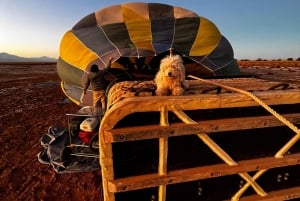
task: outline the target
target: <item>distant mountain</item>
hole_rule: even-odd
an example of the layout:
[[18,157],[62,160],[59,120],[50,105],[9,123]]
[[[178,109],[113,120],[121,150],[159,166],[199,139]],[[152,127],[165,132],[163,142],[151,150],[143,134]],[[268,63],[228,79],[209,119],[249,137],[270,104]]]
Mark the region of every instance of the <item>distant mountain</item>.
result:
[[29,57],[31,58],[26,57],[22,57],[10,54],[3,52],[1,53],[0,54],[0,62],[56,62],[57,60],[57,59],[44,56],[42,57]]

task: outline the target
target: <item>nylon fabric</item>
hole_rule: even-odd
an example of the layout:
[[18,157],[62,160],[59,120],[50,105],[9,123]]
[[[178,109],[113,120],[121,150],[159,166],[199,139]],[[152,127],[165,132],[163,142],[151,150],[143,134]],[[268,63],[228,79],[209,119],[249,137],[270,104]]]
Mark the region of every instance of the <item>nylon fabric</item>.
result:
[[234,55],[233,54],[233,50],[227,39],[223,36],[221,36],[221,39],[217,47],[207,56],[208,58],[213,60],[214,62],[218,67],[218,68],[222,68],[224,66],[232,60]]
[[126,25],[124,22],[120,23],[119,23],[102,26],[105,33],[109,36],[110,40],[118,49],[122,56],[128,56],[132,55],[132,52],[136,52],[135,46],[134,45],[130,39]]
[[90,14],[85,17],[78,22],[73,26],[72,30],[78,30],[84,28],[92,27],[97,26],[97,22],[95,16],[95,14],[93,13],[91,14]]
[[133,12],[137,15],[142,18],[150,20],[149,15],[149,4],[141,3],[134,2],[136,3],[134,3],[126,3],[122,5],[123,11],[129,12]]
[[178,19],[178,18],[193,17],[200,17],[197,14],[192,11],[182,8],[175,7],[173,8],[174,10],[174,17]]
[[[172,47],[173,48],[185,55],[189,55],[190,50],[192,47],[196,38],[199,25],[200,21],[199,17],[191,17],[193,18],[188,17],[190,18],[176,19],[175,23],[175,27],[174,40]],[[189,30],[189,34],[186,33],[187,30]]]
[[121,10],[121,5],[116,5],[96,11],[95,14],[96,19],[97,23],[99,26],[103,26],[111,24],[120,23],[124,21],[123,18],[123,16]]
[[158,20],[168,18],[174,18],[174,11],[173,6],[168,5],[164,4],[152,3],[150,3],[148,4],[149,8],[149,13],[150,19],[154,20]]
[[64,81],[77,86],[81,86],[81,82],[83,73],[83,71],[77,68],[75,68],[71,65],[65,62],[60,58],[58,58],[57,63],[57,72],[61,80],[65,80]]
[[68,63],[73,66],[82,70],[85,70],[86,68],[90,63],[92,61],[96,60],[99,56],[85,46],[71,31],[68,31],[63,37],[61,42],[60,49],[60,57],[67,63]]
[[218,44],[221,39],[221,35],[219,31],[215,25],[205,18],[201,17],[200,21],[200,25],[198,29],[198,33],[193,45],[190,51],[189,55],[192,56],[202,56],[207,55],[216,48]]
[[168,5],[164,5],[156,4],[152,3],[154,4],[149,4],[149,14],[151,21],[151,28],[153,41],[153,45],[155,49],[156,53],[160,53],[169,49],[170,49],[173,41],[174,33],[175,20],[174,15],[174,11],[172,7]]
[[142,16],[138,13],[134,12],[130,9],[124,6],[122,9],[125,23],[131,40],[134,44],[134,46],[138,49],[146,49],[146,50],[154,52],[154,49],[152,45],[152,41],[151,24],[149,20],[149,18],[145,18],[145,16]]
[[84,43],[87,48],[94,52],[99,56],[101,56],[110,51],[113,51],[117,49],[117,48],[112,45],[107,38],[103,30],[100,29],[102,28],[96,27],[91,27],[82,29],[78,30],[75,30],[73,31],[74,35],[78,38]]

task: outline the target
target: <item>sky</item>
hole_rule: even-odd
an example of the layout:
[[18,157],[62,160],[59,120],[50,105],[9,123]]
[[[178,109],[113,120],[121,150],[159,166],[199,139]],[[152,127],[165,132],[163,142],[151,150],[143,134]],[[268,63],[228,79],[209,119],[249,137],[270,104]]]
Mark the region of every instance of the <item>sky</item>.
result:
[[[296,59],[300,57],[300,14],[299,10],[300,6],[300,0],[158,0],[145,1],[131,0],[137,2],[151,2],[162,3],[182,7],[194,11],[200,16],[207,18],[215,24],[223,35],[228,39],[232,46],[234,51],[234,57],[238,59],[281,59],[292,58]],[[100,9],[111,5],[129,2],[124,0],[0,0],[0,53],[3,52],[25,57],[35,57],[46,56],[55,58],[59,58],[59,47],[62,36],[84,17],[93,12]]]

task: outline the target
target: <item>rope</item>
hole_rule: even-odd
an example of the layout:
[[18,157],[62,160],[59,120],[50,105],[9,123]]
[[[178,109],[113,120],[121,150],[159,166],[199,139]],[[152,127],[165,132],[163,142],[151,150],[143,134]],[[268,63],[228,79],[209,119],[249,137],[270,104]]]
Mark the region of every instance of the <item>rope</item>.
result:
[[[232,166],[238,165],[223,149],[219,146],[205,133],[199,133],[198,136],[210,149],[224,161],[227,165]],[[256,183],[248,173],[244,172],[243,173],[239,173],[240,176],[251,185],[257,194],[263,196],[267,195],[265,191]],[[172,110],[184,123],[189,124],[197,124],[197,122],[196,122],[190,118],[181,110],[181,108],[176,105],[172,106]]]
[[[251,93],[247,91],[222,84],[203,79],[190,75],[188,77],[198,80],[202,81],[202,82],[214,85],[233,91],[243,94],[250,97],[269,112],[280,121],[289,128],[297,134],[283,146],[274,156],[276,158],[282,158],[285,153],[299,140],[300,136],[300,129],[298,128],[292,123],[284,117],[278,113],[261,100],[257,97]],[[240,196],[244,193],[251,184],[251,183],[247,182],[232,198],[233,199],[230,200],[235,201],[239,200]],[[257,179],[267,171],[269,169],[262,169],[257,172],[253,177],[253,182]]]
[[271,108],[261,100],[257,97],[251,93],[247,91],[222,84],[213,82],[208,80],[203,79],[190,75],[187,76],[189,77],[198,80],[199,80],[206,83],[215,85],[226,89],[240,93],[246,95],[250,97],[264,108],[274,116],[280,121],[287,126],[292,130],[298,135],[300,136],[300,129],[299,129],[292,123],[284,117]]

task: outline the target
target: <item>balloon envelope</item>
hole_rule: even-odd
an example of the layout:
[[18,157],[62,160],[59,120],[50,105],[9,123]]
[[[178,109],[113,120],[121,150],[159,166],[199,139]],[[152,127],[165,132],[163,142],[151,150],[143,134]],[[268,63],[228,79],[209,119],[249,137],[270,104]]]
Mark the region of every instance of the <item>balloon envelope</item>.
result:
[[[239,68],[235,61],[232,47],[228,41],[211,21],[187,9],[164,4],[154,3],[126,3],[115,5],[98,10],[88,15],[75,24],[72,29],[66,32],[61,41],[60,48],[60,57],[57,65],[58,73],[63,81],[80,88],[81,84],[80,77],[87,71],[92,64],[98,64],[99,68],[104,68],[107,64],[110,58],[114,58],[114,62],[121,58],[130,58],[130,63],[134,66],[138,66],[139,59],[143,58],[142,66],[149,66],[153,65],[152,61],[157,57],[161,58],[165,54],[172,48],[177,53],[183,56],[189,64],[193,63],[194,68],[199,68],[200,73],[215,75],[236,75],[240,73]],[[156,70],[159,62],[154,63]]]

